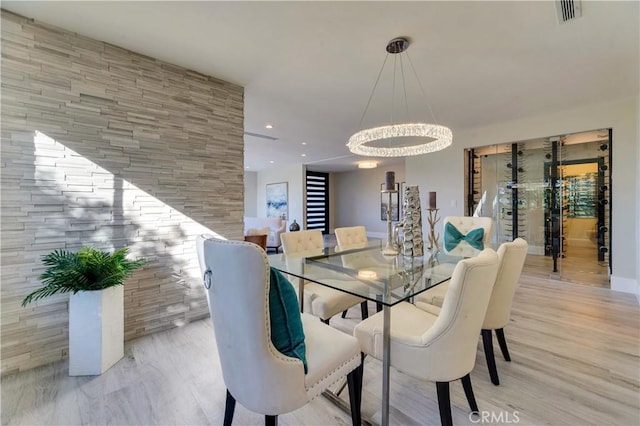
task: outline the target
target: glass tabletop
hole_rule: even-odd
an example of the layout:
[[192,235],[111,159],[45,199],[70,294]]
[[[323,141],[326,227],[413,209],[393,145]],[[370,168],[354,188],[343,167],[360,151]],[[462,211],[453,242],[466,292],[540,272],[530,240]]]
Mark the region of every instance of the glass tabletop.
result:
[[405,301],[416,295],[449,279],[452,274],[456,264],[461,258],[439,254],[432,257],[428,252],[422,257],[387,256],[381,253],[383,246],[381,240],[370,239],[366,244],[341,250],[337,247],[332,247],[299,253],[295,255],[273,254],[268,256],[271,266],[286,274],[309,282],[313,282],[389,306]]

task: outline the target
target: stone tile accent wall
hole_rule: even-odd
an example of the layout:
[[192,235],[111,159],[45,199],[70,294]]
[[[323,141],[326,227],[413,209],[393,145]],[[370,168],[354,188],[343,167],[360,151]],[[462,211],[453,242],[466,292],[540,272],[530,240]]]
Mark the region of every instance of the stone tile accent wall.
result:
[[243,88],[202,74],[2,11],[1,251],[2,375],[66,358],[68,346],[68,294],[54,296],[21,308],[22,297],[40,286],[41,256],[55,249],[75,250],[86,244],[109,250],[129,245],[133,257],[144,257],[148,264],[132,276],[125,284],[125,338],[130,339],[190,322],[209,315],[195,255],[195,236],[205,231],[236,239],[243,237]]

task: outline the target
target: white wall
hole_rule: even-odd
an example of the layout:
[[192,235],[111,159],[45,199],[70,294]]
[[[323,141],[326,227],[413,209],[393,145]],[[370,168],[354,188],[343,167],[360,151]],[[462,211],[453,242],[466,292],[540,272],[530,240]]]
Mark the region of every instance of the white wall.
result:
[[[385,172],[390,171],[395,171],[395,179],[397,183],[405,181],[405,165],[395,165],[387,168],[383,167],[372,169],[364,169],[350,172],[334,173],[332,177],[335,183],[335,196],[334,200],[335,222],[332,227],[339,227],[364,225],[370,235],[382,237],[386,236],[386,221],[381,221],[381,201],[380,184],[385,183]],[[426,193],[430,190],[417,180],[407,183],[420,186],[423,207]]]
[[329,176],[329,232],[334,234],[334,229],[339,226],[336,225],[337,221],[338,213],[337,207],[339,204],[337,200],[338,186],[339,178],[338,173],[330,173]]
[[257,217],[257,172],[250,172],[244,171],[244,216],[253,217]]
[[636,190],[636,246],[636,296],[639,303],[640,303],[640,224],[640,207],[637,206],[640,202],[640,178],[640,102],[640,92],[636,98],[635,106],[636,128]]
[[[611,288],[615,290],[638,293],[639,259],[638,225],[640,197],[638,167],[640,162],[638,155],[640,133],[638,121],[639,102],[637,97],[629,99],[581,107],[572,110],[558,111],[545,115],[464,131],[454,129],[454,144],[443,151],[416,157],[409,157],[406,161],[406,179],[415,182],[430,182],[428,191],[437,190],[441,216],[464,215],[464,148],[476,147],[513,142],[602,128],[613,128],[612,157],[612,251],[611,255],[612,267]],[[635,230],[636,239],[629,238],[629,230]]]
[[261,217],[266,216],[266,185],[271,183],[288,182],[288,206],[287,227],[295,219],[301,226],[304,230],[305,220],[304,207],[305,205],[304,186],[306,170],[304,165],[300,164],[284,166],[275,170],[257,172],[256,198],[257,202],[256,216]]

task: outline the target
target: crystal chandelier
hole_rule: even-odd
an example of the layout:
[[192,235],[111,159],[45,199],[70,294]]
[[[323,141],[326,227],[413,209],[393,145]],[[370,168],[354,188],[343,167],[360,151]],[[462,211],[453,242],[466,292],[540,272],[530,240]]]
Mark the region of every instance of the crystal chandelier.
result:
[[[352,153],[365,156],[392,157],[419,155],[441,150],[452,144],[452,131],[443,125],[422,123],[417,123],[393,123],[388,125],[360,130],[349,138],[347,146]],[[410,42],[405,38],[395,38],[388,43],[386,47],[387,55],[375,83],[361,120],[361,126],[385,66],[389,54],[397,54],[400,59],[400,66],[403,71],[401,54],[404,52],[417,80],[423,95],[424,91],[409,57],[406,51]],[[404,72],[402,71],[402,79],[403,91],[405,95],[405,102],[407,106]],[[395,87],[395,71],[394,73],[394,89]]]

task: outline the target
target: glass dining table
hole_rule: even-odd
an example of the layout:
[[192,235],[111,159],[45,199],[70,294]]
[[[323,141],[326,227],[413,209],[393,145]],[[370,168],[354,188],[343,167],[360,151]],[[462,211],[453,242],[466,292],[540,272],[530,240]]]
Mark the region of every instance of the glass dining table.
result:
[[[427,252],[424,257],[405,257],[401,255],[391,256],[382,254],[383,245],[381,240],[369,239],[366,244],[346,249],[331,247],[309,251],[290,256],[283,254],[272,254],[268,256],[271,266],[286,274],[297,278],[298,293],[301,310],[304,306],[304,282],[312,282],[372,301],[382,308],[383,324],[382,395],[380,424],[389,425],[389,413],[390,333],[391,307],[401,302],[412,301],[413,297],[448,280],[460,258],[439,254],[431,255]],[[330,396],[337,403],[343,402],[336,400]]]

